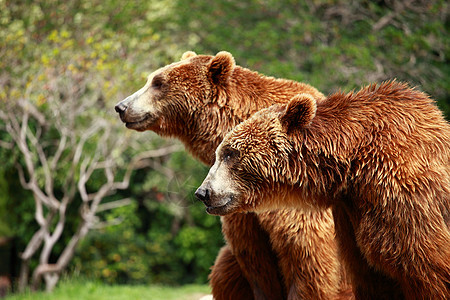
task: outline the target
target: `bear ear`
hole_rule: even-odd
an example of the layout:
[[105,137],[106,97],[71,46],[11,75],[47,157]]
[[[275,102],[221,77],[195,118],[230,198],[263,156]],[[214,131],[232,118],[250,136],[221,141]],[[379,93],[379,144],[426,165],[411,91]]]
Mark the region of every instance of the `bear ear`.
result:
[[195,56],[196,56],[198,55],[194,52],[192,51],[188,51],[186,52],[182,55],[181,60],[185,60]]
[[209,66],[209,76],[212,82],[217,85],[222,85],[228,82],[228,80],[232,73],[235,66],[235,61],[233,57],[230,53],[225,51],[221,51],[214,57],[212,59]]
[[288,103],[284,112],[281,112],[280,121],[283,127],[289,132],[293,130],[302,128],[309,125],[312,121],[315,116],[317,107],[315,99],[311,95],[302,93],[294,96]]

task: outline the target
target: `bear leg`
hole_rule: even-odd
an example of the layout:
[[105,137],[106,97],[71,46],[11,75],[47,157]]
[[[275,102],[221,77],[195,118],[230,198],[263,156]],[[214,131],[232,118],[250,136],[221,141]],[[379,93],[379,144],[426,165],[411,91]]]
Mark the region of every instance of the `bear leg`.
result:
[[247,280],[243,274],[240,266],[228,245],[221,248],[214,265],[209,276],[213,296],[215,300],[233,300],[231,299],[241,300],[254,299],[252,290]]
[[400,286],[397,282],[369,266],[367,261],[363,256],[357,244],[354,230],[352,224],[352,214],[347,213],[347,209],[341,206],[335,206],[332,210],[335,224],[336,238],[338,243],[339,253],[344,263],[352,283],[355,299],[384,299],[388,300],[401,299],[405,299]]
[[222,230],[227,241],[231,248],[231,250],[240,266],[243,273],[251,287],[255,299],[286,299],[286,292],[283,284],[283,280],[278,265],[278,261],[276,255],[273,251],[268,234],[263,229],[258,219],[258,215],[254,213],[237,213],[222,217]]

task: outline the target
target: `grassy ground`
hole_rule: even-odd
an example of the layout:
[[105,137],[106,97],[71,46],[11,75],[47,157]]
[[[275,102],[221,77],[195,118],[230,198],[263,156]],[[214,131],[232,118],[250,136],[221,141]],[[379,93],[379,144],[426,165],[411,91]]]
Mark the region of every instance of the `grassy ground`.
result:
[[130,299],[135,300],[145,299],[158,300],[195,300],[199,299],[203,296],[210,293],[210,288],[206,285],[187,285],[179,287],[157,286],[145,286],[141,285],[137,286],[111,286],[100,283],[88,281],[76,281],[72,282],[67,280],[61,282],[55,290],[51,293],[40,292],[38,293],[28,293],[8,296],[5,300],[64,300],[68,299],[99,300],[126,300]]

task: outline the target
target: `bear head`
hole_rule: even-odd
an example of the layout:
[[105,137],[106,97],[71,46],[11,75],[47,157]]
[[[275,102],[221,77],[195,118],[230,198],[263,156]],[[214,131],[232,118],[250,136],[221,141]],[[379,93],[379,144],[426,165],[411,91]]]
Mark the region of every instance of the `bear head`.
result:
[[[202,184],[195,193],[196,197],[204,203],[209,214],[224,215],[236,212],[249,211],[260,211],[277,209],[277,199],[295,197],[297,193],[293,192],[295,182],[298,177],[296,163],[292,161],[302,155],[296,152],[300,147],[292,143],[302,143],[298,133],[308,127],[315,115],[316,109],[316,101],[310,94],[298,94],[288,104],[277,104],[256,113],[250,118],[236,126],[232,131],[228,133],[216,151],[216,160]],[[299,204],[292,198],[292,206],[311,209],[309,203]],[[264,198],[264,202],[259,200]]]
[[161,68],[149,75],[146,84],[139,90],[116,105],[115,109],[120,115],[121,120],[125,123],[127,128],[139,131],[152,130],[161,135],[172,135],[172,130],[188,125],[186,119],[197,111],[202,111],[201,107],[211,103],[211,99],[215,99],[215,103],[220,107],[226,105],[226,88],[235,66],[235,61],[230,53],[223,51],[214,56],[198,55],[191,51],[184,53],[180,61]]

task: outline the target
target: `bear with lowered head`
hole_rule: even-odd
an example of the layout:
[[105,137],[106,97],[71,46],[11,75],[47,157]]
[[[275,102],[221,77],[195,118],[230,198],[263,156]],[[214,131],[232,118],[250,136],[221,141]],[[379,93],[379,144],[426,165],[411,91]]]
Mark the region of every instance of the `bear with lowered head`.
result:
[[234,128],[225,138],[216,151],[216,160],[205,180],[196,192],[196,196],[206,204],[208,213],[220,215],[248,211],[258,212],[282,208],[297,208],[309,210],[332,208],[340,254],[351,278],[356,299],[450,299],[450,126],[434,102],[427,95],[402,83],[392,81],[366,87],[355,93],[336,93],[319,102],[307,94],[298,94],[287,104],[276,105],[262,110]]

